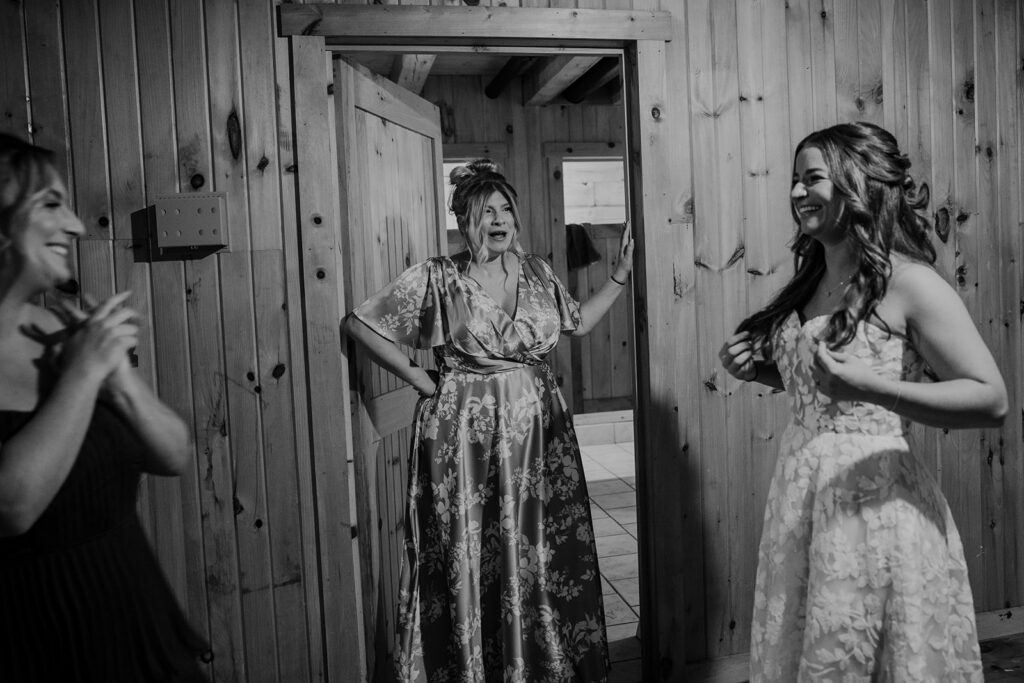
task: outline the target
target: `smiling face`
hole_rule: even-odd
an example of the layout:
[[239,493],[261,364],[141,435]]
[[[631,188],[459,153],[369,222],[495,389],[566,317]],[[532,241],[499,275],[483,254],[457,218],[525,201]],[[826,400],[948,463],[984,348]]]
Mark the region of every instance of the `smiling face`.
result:
[[515,240],[517,229],[515,217],[511,203],[501,191],[494,191],[483,204],[479,223],[481,242],[487,249],[491,257],[500,256],[510,249]]
[[843,211],[843,204],[835,189],[822,153],[818,148],[807,146],[800,151],[795,160],[791,200],[794,213],[798,218],[801,232],[820,241],[827,243],[842,240],[842,232],[840,221]]
[[85,231],[79,219],[69,207],[66,188],[55,172],[50,172],[43,186],[28,197],[22,210],[17,213],[9,232],[11,260],[20,277],[32,288],[44,291],[67,281],[74,276],[70,258],[72,241]]

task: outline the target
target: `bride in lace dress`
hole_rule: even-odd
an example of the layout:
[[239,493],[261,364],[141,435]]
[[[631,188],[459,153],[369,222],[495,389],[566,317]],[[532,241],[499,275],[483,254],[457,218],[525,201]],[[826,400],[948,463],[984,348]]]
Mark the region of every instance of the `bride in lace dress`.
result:
[[814,132],[797,145],[790,205],[800,231],[794,242],[795,275],[765,308],[746,319],[719,352],[723,367],[736,378],[786,390],[794,418],[784,434],[766,508],[756,579],[750,663],[752,681],[983,681],[973,604],[962,544],[944,497],[923,459],[931,456],[908,443],[908,420],[948,429],[1000,425],[1007,411],[1006,391],[999,370],[957,294],[932,267],[936,257],[927,220],[919,212],[928,204],[927,186],[918,188],[908,173],[910,163],[890,133],[870,123],[850,123]]

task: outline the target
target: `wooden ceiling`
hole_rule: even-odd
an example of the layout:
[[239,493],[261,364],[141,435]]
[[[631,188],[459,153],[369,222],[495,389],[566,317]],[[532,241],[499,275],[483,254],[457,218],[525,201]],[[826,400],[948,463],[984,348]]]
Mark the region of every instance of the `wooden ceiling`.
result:
[[481,78],[486,96],[496,98],[520,78],[522,85],[524,105],[541,106],[549,104],[605,104],[618,101],[621,91],[621,69],[619,56],[598,53],[588,54],[569,54],[519,55],[480,50],[469,52],[398,52],[379,50],[346,51],[341,53],[345,59],[359,63],[418,95],[429,77],[444,76],[476,76]]

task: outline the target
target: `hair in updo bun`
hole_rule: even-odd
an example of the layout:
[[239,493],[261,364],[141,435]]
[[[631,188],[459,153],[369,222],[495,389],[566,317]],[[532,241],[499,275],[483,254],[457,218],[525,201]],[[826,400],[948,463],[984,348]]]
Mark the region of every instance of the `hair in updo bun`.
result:
[[483,241],[481,223],[487,201],[494,192],[500,192],[510,205],[515,224],[510,251],[517,254],[522,252],[517,238],[522,225],[518,208],[516,191],[500,172],[497,164],[489,159],[476,159],[453,169],[448,176],[453,189],[450,197],[449,208],[456,217],[460,233],[466,241],[473,259],[479,262],[489,259],[490,253]]

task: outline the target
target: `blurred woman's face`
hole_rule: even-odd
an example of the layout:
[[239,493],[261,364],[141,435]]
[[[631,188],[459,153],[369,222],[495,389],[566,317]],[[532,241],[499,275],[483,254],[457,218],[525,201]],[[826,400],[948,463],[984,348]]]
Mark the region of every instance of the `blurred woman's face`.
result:
[[71,261],[72,241],[85,231],[82,223],[68,205],[67,190],[62,180],[53,172],[45,186],[30,197],[27,206],[18,219],[20,224],[12,226],[10,248],[19,277],[31,279],[34,286],[43,289],[48,289],[63,283],[75,276]]
[[516,224],[511,204],[502,192],[494,191],[484,204],[480,224],[482,245],[486,246],[492,256],[500,256],[509,250],[514,241],[516,234]]
[[827,243],[841,240],[842,236],[839,222],[842,215],[843,207],[842,201],[835,192],[833,183],[827,166],[820,150],[815,147],[805,147],[798,154],[795,161],[791,199],[794,212],[799,218],[801,232],[820,241]]

